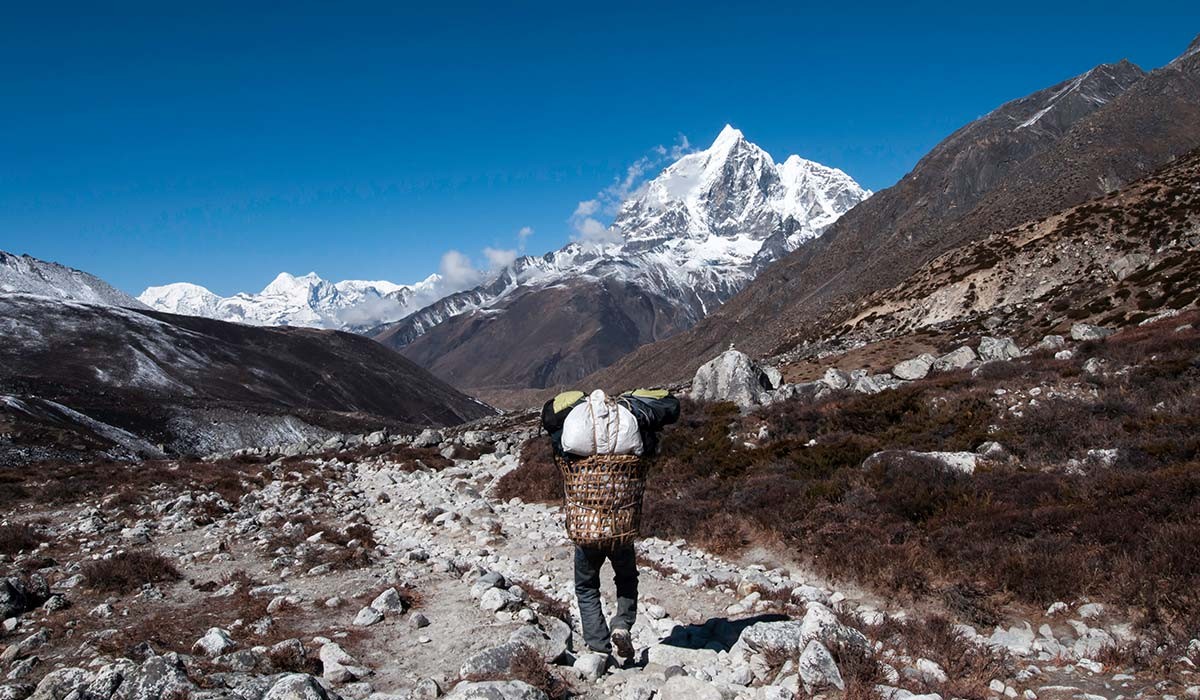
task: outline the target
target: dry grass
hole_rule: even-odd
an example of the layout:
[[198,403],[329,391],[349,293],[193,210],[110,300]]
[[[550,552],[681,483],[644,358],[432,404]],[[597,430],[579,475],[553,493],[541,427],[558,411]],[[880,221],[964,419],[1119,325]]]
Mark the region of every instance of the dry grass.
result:
[[181,575],[170,560],[154,552],[141,550],[135,550],[121,553],[108,558],[85,562],[81,568],[81,572],[85,578],[89,587],[95,590],[125,594],[138,590],[145,584],[173,582],[180,579]]

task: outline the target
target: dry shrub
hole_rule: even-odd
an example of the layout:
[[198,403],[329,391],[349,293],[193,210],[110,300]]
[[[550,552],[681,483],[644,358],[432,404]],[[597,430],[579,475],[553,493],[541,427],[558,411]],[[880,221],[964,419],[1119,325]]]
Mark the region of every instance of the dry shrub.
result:
[[46,541],[46,537],[30,525],[22,523],[0,525],[0,554],[11,555],[36,549],[42,542]]
[[[879,624],[870,626],[864,630],[871,641],[882,640],[885,644],[907,651],[911,656],[927,658],[937,663],[947,675],[948,680],[941,683],[905,678],[900,682],[909,690],[918,694],[935,692],[945,697],[963,698],[967,700],[983,700],[992,696],[987,686],[991,679],[1008,677],[1014,670],[1010,657],[1001,652],[972,642],[955,629],[950,621],[942,617],[934,616],[929,618],[900,620],[888,619]],[[870,659],[855,663],[868,674]]]
[[[817,404],[776,403],[741,422],[726,406],[685,403],[684,419],[665,431],[662,456],[651,473],[646,502],[645,532],[667,538],[683,537],[725,553],[775,539],[805,554],[828,575],[854,579],[886,592],[939,597],[955,614],[978,625],[996,624],[1001,604],[1011,599],[1038,605],[1089,595],[1143,609],[1145,625],[1168,636],[1188,635],[1200,624],[1200,422],[1200,333],[1174,333],[1175,320],[1167,331],[1140,329],[1131,341],[1119,335],[1104,343],[1088,344],[1075,364],[1038,357],[1027,371],[988,369],[981,377],[945,376],[871,396],[836,394]],[[1093,402],[1045,399],[1015,419],[989,400],[996,378],[1049,380],[1082,363],[1088,355],[1104,358],[1113,370],[1140,361],[1134,371],[1105,380]],[[988,439],[998,439],[1023,459],[1014,465],[995,465],[965,478],[926,460],[896,457],[862,470],[864,457],[882,449],[969,450]],[[1113,468],[1094,467],[1086,474],[1024,469],[1023,465],[1055,465],[1088,449],[1118,447],[1122,456]],[[754,429],[764,422],[773,438],[754,450],[727,436]]]
[[472,674],[462,679],[466,681],[477,682],[512,680],[522,681],[542,691],[552,700],[563,700],[570,697],[570,686],[556,673],[547,666],[540,652],[528,647],[523,647],[512,656],[510,668],[507,673],[483,674]]
[[89,561],[83,564],[81,572],[90,587],[97,590],[114,592],[124,594],[140,589],[144,584],[172,582],[181,579],[180,574],[171,561],[155,552],[140,550],[134,550],[120,553],[109,558]]
[[555,598],[539,587],[529,582],[522,582],[520,586],[529,596],[536,610],[541,613],[558,619],[568,624],[572,622],[571,610],[570,605]]
[[548,437],[538,436],[528,440],[520,447],[520,463],[518,467],[504,475],[497,483],[494,492],[497,498],[504,500],[518,498],[526,502],[549,503],[562,503],[564,489],[561,474],[554,460],[553,450]]

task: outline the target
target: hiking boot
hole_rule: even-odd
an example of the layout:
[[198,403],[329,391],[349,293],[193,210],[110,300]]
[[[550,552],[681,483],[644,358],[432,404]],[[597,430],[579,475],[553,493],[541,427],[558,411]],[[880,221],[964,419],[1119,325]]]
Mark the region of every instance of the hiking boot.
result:
[[627,630],[618,628],[613,630],[611,634],[611,641],[614,647],[615,653],[626,659],[632,659],[634,655],[634,650],[631,638],[631,633]]

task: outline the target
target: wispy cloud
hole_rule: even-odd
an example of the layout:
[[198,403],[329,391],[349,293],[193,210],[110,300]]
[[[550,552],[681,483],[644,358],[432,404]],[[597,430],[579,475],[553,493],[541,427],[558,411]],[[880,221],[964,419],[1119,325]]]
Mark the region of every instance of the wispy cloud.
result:
[[569,221],[574,231],[573,239],[579,242],[602,244],[620,242],[621,235],[604,224],[598,217],[610,218],[616,215],[625,201],[638,194],[646,186],[649,176],[655,174],[659,168],[695,150],[685,135],[679,133],[675,143],[668,147],[660,144],[628,166],[625,172],[597,194],[595,198],[579,202]]

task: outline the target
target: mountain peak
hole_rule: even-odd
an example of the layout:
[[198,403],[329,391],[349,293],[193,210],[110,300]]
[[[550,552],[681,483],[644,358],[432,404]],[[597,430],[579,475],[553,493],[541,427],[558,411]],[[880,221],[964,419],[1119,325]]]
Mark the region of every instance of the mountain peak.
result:
[[729,124],[726,124],[712,144],[709,150],[725,150],[740,142],[744,142],[745,140],[743,133]]
[[286,272],[281,272],[276,277],[260,294],[267,295],[286,295],[294,293],[298,290],[304,290],[324,282],[314,271],[301,276],[296,276]]

